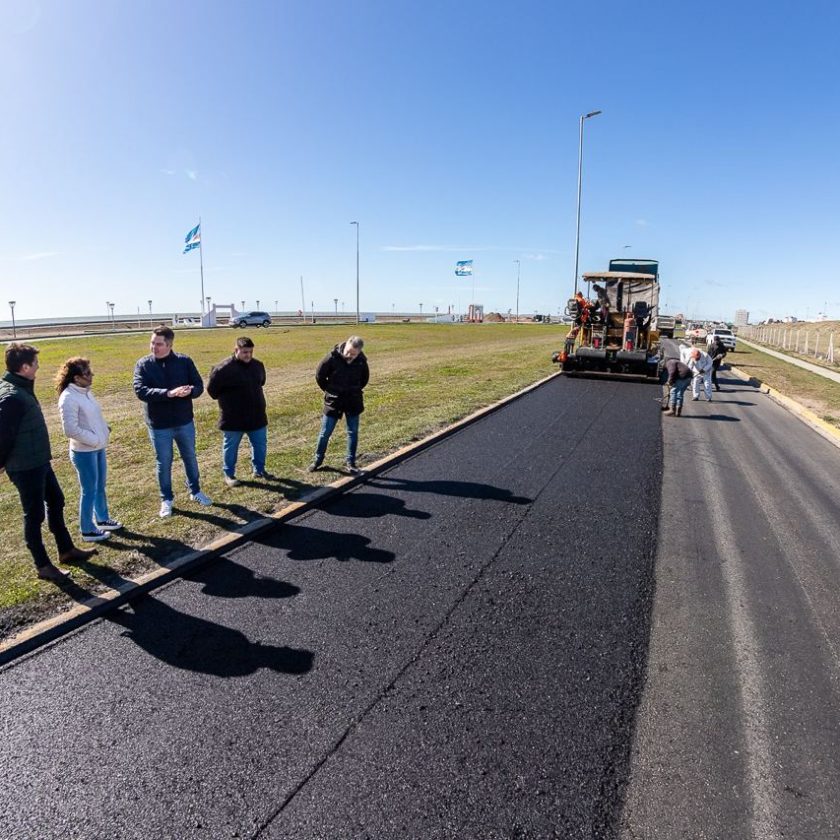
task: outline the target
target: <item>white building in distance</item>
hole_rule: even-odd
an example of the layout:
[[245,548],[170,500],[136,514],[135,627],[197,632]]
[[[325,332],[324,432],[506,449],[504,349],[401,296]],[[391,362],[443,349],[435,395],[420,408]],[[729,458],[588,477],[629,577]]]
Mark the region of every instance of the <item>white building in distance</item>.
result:
[[735,311],[735,326],[745,326],[749,324],[749,311],[741,309]]

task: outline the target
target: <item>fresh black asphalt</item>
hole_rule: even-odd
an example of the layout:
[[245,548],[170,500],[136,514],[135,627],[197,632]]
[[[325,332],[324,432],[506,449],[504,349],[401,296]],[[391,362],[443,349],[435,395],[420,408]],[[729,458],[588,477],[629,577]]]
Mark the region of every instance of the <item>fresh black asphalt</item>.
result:
[[263,538],[0,672],[0,837],[5,838],[394,838],[608,838],[616,835],[648,648],[662,462],[658,391],[649,384],[559,378]]

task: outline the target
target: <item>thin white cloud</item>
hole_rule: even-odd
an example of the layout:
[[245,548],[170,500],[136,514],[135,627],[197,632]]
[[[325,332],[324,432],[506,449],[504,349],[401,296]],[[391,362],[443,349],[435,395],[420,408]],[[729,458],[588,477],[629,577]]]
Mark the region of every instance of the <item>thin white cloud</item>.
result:
[[523,259],[534,261],[544,261],[546,258],[545,254],[541,253],[537,253],[533,254],[525,254]]
[[59,252],[38,252],[32,254],[26,255],[19,257],[18,262],[24,262],[35,261],[52,257],[57,256]]
[[647,220],[643,219],[638,219],[634,221],[636,225],[642,227],[647,227],[649,224]]
[[160,172],[165,175],[172,176],[177,174],[177,170],[169,169],[161,169]]
[[198,173],[194,170],[188,169],[184,171],[186,175],[190,180],[196,181],[198,178]]
[[428,245],[422,245],[392,246],[382,246],[381,250],[389,252],[435,252],[455,250],[444,246]]

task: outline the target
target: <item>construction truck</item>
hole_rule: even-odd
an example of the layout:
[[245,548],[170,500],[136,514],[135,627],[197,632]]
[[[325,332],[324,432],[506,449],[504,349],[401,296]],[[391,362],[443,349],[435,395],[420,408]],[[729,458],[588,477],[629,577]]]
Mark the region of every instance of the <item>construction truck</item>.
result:
[[563,350],[555,352],[551,358],[567,373],[598,373],[620,376],[642,377],[658,381],[660,368],[660,335],[656,328],[659,298],[658,262],[653,260],[612,260],[606,272],[585,272],[582,277],[586,287],[586,296],[580,290],[568,302],[566,311],[572,322]]

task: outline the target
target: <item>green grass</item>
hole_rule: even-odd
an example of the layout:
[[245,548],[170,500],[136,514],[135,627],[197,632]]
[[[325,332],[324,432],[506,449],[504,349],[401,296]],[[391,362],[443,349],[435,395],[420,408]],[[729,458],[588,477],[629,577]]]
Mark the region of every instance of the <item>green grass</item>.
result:
[[798,401],[828,422],[840,427],[840,384],[740,343],[736,353],[729,353],[726,358],[727,362],[762,383]]
[[[58,419],[52,375],[66,358],[75,354],[90,357],[95,374],[94,391],[113,430],[108,452],[108,495],[112,515],[124,521],[127,530],[99,548],[93,563],[73,569],[74,580],[90,592],[173,559],[246,522],[283,507],[314,487],[336,479],[336,472],[306,473],[320,422],[321,394],[314,381],[314,368],[326,351],[353,331],[345,326],[304,326],[250,331],[268,374],[269,438],[267,469],[281,479],[277,484],[254,483],[231,489],[223,485],[221,469],[221,432],[217,431],[218,407],[206,394],[196,401],[197,451],[203,489],[216,503],[204,510],[189,502],[179,459],[173,466],[176,515],[167,521],[158,519],[159,496],[154,473],[154,458],[142,414],[142,406],[132,391],[134,361],[148,352],[148,335],[86,337],[40,342],[40,372],[35,386],[51,432],[55,469],[67,499],[66,519],[72,534],[77,535],[78,486]],[[551,352],[561,346],[565,328],[553,325],[399,325],[363,326],[371,372],[360,434],[360,463],[370,462],[552,373]],[[6,480],[0,480],[0,527],[4,548],[0,564],[0,629],[8,630],[37,614],[59,609],[68,603],[68,596],[38,580],[22,537],[22,516],[16,489]],[[218,329],[178,331],[174,349],[192,356],[205,381],[210,369],[230,352],[238,331]],[[343,423],[332,438],[326,464],[341,464],[345,443]],[[249,475],[247,440],[240,449],[239,476]],[[45,524],[45,543],[52,555],[56,550]]]

